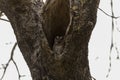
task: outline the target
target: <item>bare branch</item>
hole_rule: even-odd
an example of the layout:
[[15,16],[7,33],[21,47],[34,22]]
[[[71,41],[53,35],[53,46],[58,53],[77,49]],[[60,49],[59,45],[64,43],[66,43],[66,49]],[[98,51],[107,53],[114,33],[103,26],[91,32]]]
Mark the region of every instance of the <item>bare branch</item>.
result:
[[116,44],[115,43],[115,47],[117,54],[117,59],[120,59],[119,55],[120,53]]
[[110,15],[100,8],[97,8],[104,13],[106,15],[115,19],[116,19],[120,18],[120,16],[116,17],[112,15]]
[[112,17],[111,15],[112,20],[112,24],[111,35],[111,44],[110,48],[109,61],[110,61],[109,65],[108,74],[105,76],[108,77],[111,70],[111,65],[112,67],[111,60],[111,56],[112,50],[114,47],[117,52],[117,59],[119,59],[119,52],[117,47],[113,40],[114,32],[115,27],[114,24],[114,19],[118,18],[120,17],[114,17],[113,2],[113,0],[111,0],[111,9]]
[[13,47],[12,52],[11,50],[11,55],[10,59],[13,59],[14,51],[17,45],[17,42],[16,42]]
[[20,73],[17,65],[15,61],[13,60],[12,60],[15,66],[18,73],[18,76],[19,80],[21,79],[19,78],[26,76],[24,75],[20,75]]
[[9,60],[6,65],[7,66],[3,66],[3,64],[2,64],[4,71],[2,77],[1,76],[0,80],[2,80],[5,74],[8,67],[11,60]]
[[119,33],[120,31],[118,27],[117,26],[116,28]]
[[0,18],[0,20],[7,21],[5,22],[10,22],[10,21],[6,19]]
[[5,74],[10,63],[12,61],[15,66],[18,73],[19,79],[20,80],[20,78],[26,76],[24,75],[20,75],[20,72],[16,63],[14,59],[13,58],[15,49],[17,45],[17,42],[16,42],[13,47],[11,53],[10,59],[8,61],[6,65],[2,64],[2,66],[4,70],[2,77],[0,79],[1,80],[4,78]]

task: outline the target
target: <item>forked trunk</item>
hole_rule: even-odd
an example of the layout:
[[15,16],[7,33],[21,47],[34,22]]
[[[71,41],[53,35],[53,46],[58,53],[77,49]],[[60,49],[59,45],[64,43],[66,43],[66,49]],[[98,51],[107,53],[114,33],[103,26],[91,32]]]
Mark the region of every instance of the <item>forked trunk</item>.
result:
[[44,5],[45,4],[40,1],[42,0],[0,0],[0,10],[4,12],[9,19],[11,23],[13,29],[20,49],[23,55],[25,60],[27,63],[31,73],[33,80],[90,80],[92,79],[90,74],[88,56],[88,44],[91,34],[96,22],[97,9],[99,2],[99,0],[48,0],[48,2]]

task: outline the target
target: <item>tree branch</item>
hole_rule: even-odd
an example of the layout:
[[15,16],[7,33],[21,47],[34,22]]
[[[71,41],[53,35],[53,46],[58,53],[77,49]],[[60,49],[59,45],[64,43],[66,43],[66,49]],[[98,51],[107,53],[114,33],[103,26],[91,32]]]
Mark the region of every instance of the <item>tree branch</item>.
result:
[[0,18],[0,20],[7,21],[5,22],[10,22],[10,21],[6,19]]
[[120,16],[116,17],[112,15],[113,16],[110,15],[100,8],[97,8],[104,13],[106,15],[112,18],[116,19],[120,18]]
[[3,64],[3,67],[4,71],[1,78],[0,79],[1,80],[3,79],[9,65],[11,61],[12,61],[15,66],[19,76],[19,79],[20,80],[20,78],[24,76],[25,75],[20,75],[20,73],[17,65],[13,58],[15,49],[17,45],[17,42],[16,42],[13,47],[11,51],[11,55],[9,60],[8,61],[6,65]]

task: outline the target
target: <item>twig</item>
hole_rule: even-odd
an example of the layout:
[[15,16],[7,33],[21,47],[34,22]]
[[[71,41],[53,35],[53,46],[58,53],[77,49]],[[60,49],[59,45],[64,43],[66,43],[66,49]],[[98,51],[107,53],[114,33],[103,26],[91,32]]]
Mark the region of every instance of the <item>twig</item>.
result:
[[9,60],[6,65],[7,66],[3,66],[4,71],[2,77],[1,76],[0,80],[2,80],[5,74],[8,67],[11,60]]
[[114,15],[113,4],[113,0],[111,0],[111,6],[112,18],[111,16],[112,20],[112,24],[111,37],[111,43],[110,50],[109,61],[110,61],[109,65],[108,74],[105,76],[108,77],[111,70],[111,65],[112,67],[111,60],[111,56],[112,50],[114,46],[113,40],[114,28]]
[[1,76],[0,80],[2,80],[4,76],[9,65],[11,61],[12,61],[15,66],[19,76],[19,79],[20,80],[20,78],[26,76],[24,75],[20,75],[20,72],[16,63],[13,58],[15,49],[17,45],[17,42],[16,42],[13,47],[11,53],[10,59],[8,61],[6,65],[2,65],[4,70],[2,77]]
[[120,18],[120,16],[116,17],[114,15],[110,15],[100,8],[97,8],[104,13],[106,15],[115,19],[116,19]]
[[13,62],[15,66],[18,73],[18,76],[19,80],[21,79],[19,78],[26,76],[24,75],[20,75],[20,73],[17,65],[15,61],[13,59]]
[[117,59],[120,59],[119,54],[120,53],[116,44],[115,43],[115,47],[117,54]]
[[93,80],[97,80],[93,77],[92,78]]
[[6,66],[2,65],[4,70],[2,77],[1,76],[0,80],[2,80],[4,76],[9,65],[12,60],[13,62],[13,56],[15,48],[17,45],[17,43],[15,43],[13,47],[11,52],[11,56],[6,65],[4,65]]
[[0,20],[7,21],[5,22],[10,22],[10,21],[6,19],[0,18]]
[[119,33],[120,31],[118,27],[117,26],[116,28]]

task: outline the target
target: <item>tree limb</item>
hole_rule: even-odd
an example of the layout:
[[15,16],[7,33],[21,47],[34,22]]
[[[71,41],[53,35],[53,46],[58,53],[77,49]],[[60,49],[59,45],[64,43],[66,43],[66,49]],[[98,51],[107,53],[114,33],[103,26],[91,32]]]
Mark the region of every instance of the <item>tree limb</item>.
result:
[[16,42],[13,47],[11,51],[11,55],[9,60],[8,61],[6,65],[3,64],[3,67],[4,71],[1,78],[0,79],[1,80],[4,78],[5,74],[10,63],[12,61],[15,66],[19,76],[19,79],[20,80],[20,78],[24,76],[25,75],[21,75],[20,73],[17,65],[13,58],[15,49],[17,45],[17,42]]

